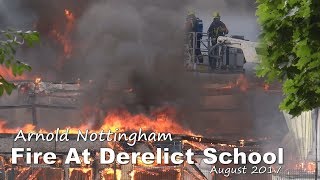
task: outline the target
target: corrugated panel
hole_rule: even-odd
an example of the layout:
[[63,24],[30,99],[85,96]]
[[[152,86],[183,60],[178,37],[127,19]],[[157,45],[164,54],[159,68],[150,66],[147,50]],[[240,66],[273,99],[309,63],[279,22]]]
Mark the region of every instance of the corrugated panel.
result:
[[292,134],[295,140],[300,157],[304,160],[305,160],[312,149],[313,141],[313,130],[312,115],[311,111],[306,111],[308,112],[303,112],[300,116],[292,118],[292,116],[284,112],[284,116],[286,120],[289,130]]

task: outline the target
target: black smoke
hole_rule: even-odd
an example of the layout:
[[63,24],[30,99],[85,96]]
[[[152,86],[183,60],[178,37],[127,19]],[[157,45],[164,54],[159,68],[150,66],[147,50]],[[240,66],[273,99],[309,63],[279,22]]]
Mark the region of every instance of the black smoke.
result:
[[[201,86],[202,82],[191,73],[187,73],[183,67],[184,49],[184,20],[188,9],[194,9],[199,17],[204,18],[205,28],[210,25],[212,11],[219,11],[222,16],[222,20],[227,24],[231,33],[240,34],[252,39],[258,35],[256,20],[254,15],[255,5],[253,1],[222,0],[211,1],[207,0],[192,1],[186,0],[163,0],[159,1],[139,0],[126,1],[122,0],[109,0],[105,1],[79,0],[70,1],[60,0],[52,1],[34,0],[30,1],[16,0],[0,0],[0,20],[1,28],[13,27],[20,29],[32,29],[40,31],[42,41],[37,47],[21,51],[19,56],[33,67],[32,73],[39,75],[45,80],[73,82],[80,78],[81,83],[87,86],[84,96],[81,100],[83,106],[97,106],[107,113],[110,109],[123,108],[135,113],[144,113],[149,114],[155,109],[166,106],[174,106],[178,111],[180,116],[179,120],[185,125],[190,126],[196,121],[202,95]],[[69,35],[73,48],[71,57],[67,58],[63,57],[63,47],[49,34],[54,28],[60,32],[64,32],[68,22],[65,17],[64,13],[66,9],[70,10],[75,18],[72,31]],[[57,67],[57,62],[62,59],[64,63],[62,67]],[[207,117],[215,123],[216,117]]]

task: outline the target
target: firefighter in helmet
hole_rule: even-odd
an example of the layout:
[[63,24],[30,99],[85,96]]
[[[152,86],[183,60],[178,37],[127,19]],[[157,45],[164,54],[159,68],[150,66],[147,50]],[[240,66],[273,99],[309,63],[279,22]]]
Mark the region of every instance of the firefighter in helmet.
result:
[[195,28],[196,20],[195,12],[191,10],[190,11],[189,9],[188,14],[186,18],[186,22],[185,27],[187,33],[194,32],[195,32]]
[[213,21],[210,26],[208,30],[208,34],[211,40],[212,46],[216,44],[217,42],[217,38],[220,36],[224,36],[229,33],[229,32],[226,26],[220,19],[220,14],[218,12],[214,12],[216,13],[213,13]]
[[[214,12],[216,13],[213,13],[213,21],[210,26],[207,33],[208,33],[208,35],[211,40],[211,45],[214,46],[217,44],[217,40],[219,36],[226,36],[224,35],[228,34],[228,30],[226,26],[220,19],[220,15],[218,12]],[[209,63],[212,70],[216,69],[218,60],[217,57],[215,57],[209,56]],[[219,54],[219,50],[220,49],[216,48],[213,50],[213,54],[215,55]]]
[[202,63],[203,61],[202,54],[200,49],[202,36],[203,30],[203,22],[200,18],[196,17],[195,12],[193,11],[189,11],[186,20],[185,29],[186,27],[187,39],[188,43],[191,48],[194,48],[193,46],[195,40],[195,56],[198,61],[198,62]]

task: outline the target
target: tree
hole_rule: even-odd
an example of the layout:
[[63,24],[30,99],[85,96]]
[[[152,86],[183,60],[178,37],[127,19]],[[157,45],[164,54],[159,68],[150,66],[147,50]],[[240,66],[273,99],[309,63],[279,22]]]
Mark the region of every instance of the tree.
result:
[[294,116],[299,116],[301,112],[311,110],[320,106],[320,17],[320,0],[257,0],[258,5],[257,14],[259,23],[262,27],[261,42],[261,48],[263,52],[261,59],[261,63],[258,67],[257,74],[260,77],[266,77],[268,82],[276,80],[280,80],[283,84],[284,99],[280,105],[280,109],[285,111]]
[[[38,42],[39,42],[39,33],[35,31],[18,31],[9,30],[5,31],[0,31],[0,63],[1,65],[5,65],[6,68],[11,69],[12,72],[14,76],[18,76],[23,74],[26,71],[31,71],[31,67],[28,65],[19,60],[15,57],[17,49],[25,44],[29,46],[31,46]],[[12,90],[15,88],[15,84],[8,82],[0,73],[0,97],[5,91],[7,94],[11,94]]]

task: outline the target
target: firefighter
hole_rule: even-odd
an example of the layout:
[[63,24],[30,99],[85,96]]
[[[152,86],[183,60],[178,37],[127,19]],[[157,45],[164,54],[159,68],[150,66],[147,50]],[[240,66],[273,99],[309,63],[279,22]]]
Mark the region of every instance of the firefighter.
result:
[[[217,38],[220,36],[226,36],[224,35],[228,34],[228,30],[226,26],[220,19],[220,15],[218,12],[214,12],[216,13],[213,13],[213,21],[210,26],[207,33],[208,33],[208,35],[211,40],[211,45],[213,46],[217,44]],[[217,63],[217,59],[214,57],[210,57],[209,55],[209,63],[212,69],[216,69]],[[213,52],[215,56],[216,55],[219,54],[219,51],[216,47]]]
[[212,46],[216,44],[217,42],[217,38],[220,36],[225,36],[229,32],[226,26],[220,19],[220,14],[218,12],[214,12],[216,13],[213,13],[213,21],[210,26],[208,30],[208,34],[211,39]]
[[[202,55],[200,47],[201,46],[201,42],[203,30],[203,23],[201,19],[197,17],[196,16],[194,11],[189,11],[186,20],[186,25],[187,40],[189,44],[190,47],[193,48],[193,44],[195,40],[196,41],[195,45],[196,45],[195,53],[196,59],[200,63],[204,62],[203,61]],[[194,38],[194,35],[196,35],[196,38]]]
[[188,16],[187,14],[186,22],[185,26],[187,34],[188,33],[195,32],[195,28],[196,20],[197,19],[195,15],[195,12],[193,11],[188,11]]

